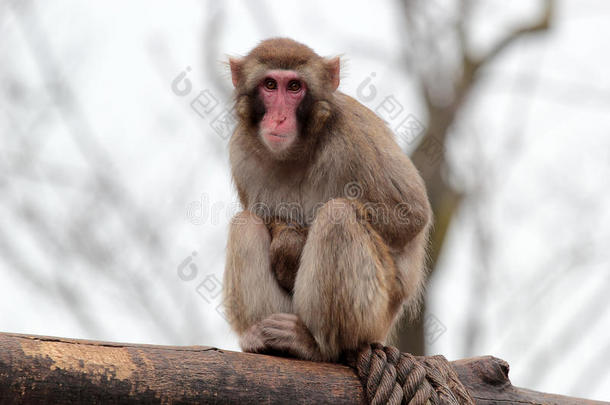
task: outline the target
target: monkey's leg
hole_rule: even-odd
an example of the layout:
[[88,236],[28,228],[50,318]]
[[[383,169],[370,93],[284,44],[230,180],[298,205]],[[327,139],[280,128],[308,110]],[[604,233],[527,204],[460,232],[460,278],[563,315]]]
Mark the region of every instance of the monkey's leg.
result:
[[243,211],[235,216],[231,222],[227,248],[227,256],[223,287],[224,301],[227,317],[232,327],[241,337],[242,349],[246,350],[257,342],[248,342],[247,330],[253,325],[272,314],[283,312],[292,312],[291,298],[280,286],[271,270],[270,263],[270,234],[262,220],[254,214],[248,211]]
[[400,297],[395,296],[396,273],[395,266],[382,239],[365,220],[357,204],[346,199],[335,199],[328,202],[319,210],[310,230],[303,252],[295,284],[293,299],[294,310],[313,336],[323,360],[336,361],[343,351],[357,349],[361,344],[384,341],[399,307]]

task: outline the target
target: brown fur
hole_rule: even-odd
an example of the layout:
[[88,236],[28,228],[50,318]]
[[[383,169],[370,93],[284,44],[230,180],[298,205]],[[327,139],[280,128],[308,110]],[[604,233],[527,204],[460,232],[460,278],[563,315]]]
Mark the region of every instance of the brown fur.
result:
[[307,236],[307,230],[296,225],[290,225],[280,220],[274,219],[269,226],[272,240],[270,246],[271,267],[275,275],[278,282],[283,289],[292,294],[295,280],[300,261],[301,255]]
[[[360,344],[384,340],[404,305],[415,311],[423,287],[425,250],[431,214],[424,184],[413,164],[402,152],[384,122],[362,104],[335,89],[338,82],[338,60],[321,58],[309,48],[288,39],[272,39],[262,43],[245,57],[230,62],[236,89],[236,102],[240,121],[230,141],[230,158],[233,176],[244,211],[236,219],[248,218],[245,224],[233,224],[229,235],[225,290],[231,324],[242,337],[242,348],[247,351],[283,353],[313,360],[337,360],[343,351],[357,348]],[[260,140],[256,118],[260,113],[255,88],[268,69],[288,68],[298,72],[306,83],[308,92],[300,107],[301,128],[297,141],[286,155],[274,155]],[[357,195],[346,194],[346,186],[357,185]]]

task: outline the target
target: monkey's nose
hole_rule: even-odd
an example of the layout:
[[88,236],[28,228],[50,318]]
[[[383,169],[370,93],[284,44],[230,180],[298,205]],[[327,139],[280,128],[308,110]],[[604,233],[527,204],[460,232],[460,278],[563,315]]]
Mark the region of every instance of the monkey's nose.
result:
[[280,117],[277,119],[277,123],[280,124],[282,124],[286,119],[285,115],[284,117]]

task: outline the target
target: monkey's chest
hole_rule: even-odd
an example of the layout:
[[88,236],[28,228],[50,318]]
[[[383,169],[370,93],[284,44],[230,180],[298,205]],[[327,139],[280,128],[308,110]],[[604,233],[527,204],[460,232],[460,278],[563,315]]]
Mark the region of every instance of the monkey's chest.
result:
[[248,209],[264,219],[269,220],[273,218],[278,218],[290,223],[299,224],[303,226],[309,226],[315,217],[315,214],[320,207],[334,196],[332,192],[324,183],[314,184],[309,184],[299,181],[287,181],[283,182],[277,181],[264,182],[259,187],[251,188],[251,192],[248,199]]

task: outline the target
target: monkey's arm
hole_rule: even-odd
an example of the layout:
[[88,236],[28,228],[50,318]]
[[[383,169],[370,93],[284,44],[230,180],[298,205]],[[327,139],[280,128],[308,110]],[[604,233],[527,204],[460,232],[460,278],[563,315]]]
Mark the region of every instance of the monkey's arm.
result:
[[288,292],[292,293],[301,255],[307,236],[307,230],[297,225],[287,223],[278,219],[274,219],[268,226],[271,234],[270,255],[271,266],[273,271],[280,286]]
[[[428,228],[432,216],[424,182],[413,164],[396,143],[394,135],[386,124],[372,111],[366,108],[353,98],[340,94],[339,98],[342,109],[337,132],[327,140],[327,147],[318,160],[321,164],[316,173],[338,173],[337,177],[342,179],[343,196],[358,200],[370,215],[369,221],[372,227],[392,250],[403,250],[407,244]],[[351,183],[356,183],[355,192],[347,185]]]
[[386,168],[374,174],[375,182],[371,187],[365,187],[365,200],[372,202],[373,209],[369,211],[369,220],[372,226],[393,249],[401,249],[427,227],[431,221],[432,214],[424,183],[413,164],[404,156],[396,158],[398,162],[389,160],[385,163]]

